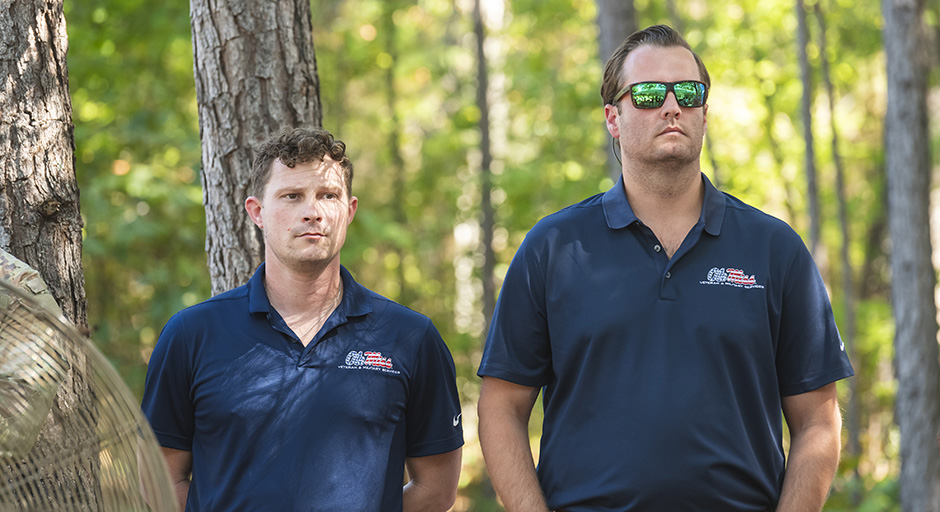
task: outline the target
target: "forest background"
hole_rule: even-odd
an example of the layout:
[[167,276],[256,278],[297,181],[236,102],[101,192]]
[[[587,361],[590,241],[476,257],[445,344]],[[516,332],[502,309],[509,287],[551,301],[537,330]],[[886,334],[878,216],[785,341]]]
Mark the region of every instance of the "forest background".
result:
[[[481,194],[481,112],[477,102],[477,59],[472,0],[312,0],[313,28],[324,126],[346,143],[357,171],[353,189],[361,204],[343,251],[343,262],[362,284],[430,316],[448,343],[457,364],[467,443],[456,510],[501,510],[490,487],[476,437],[477,369],[485,335]],[[205,249],[206,221],[200,182],[200,140],[188,1],[89,0],[65,3],[69,42],[68,65],[75,128],[76,166],[85,225],[83,259],[91,336],[139,398],[148,360],[162,326],[174,312],[211,296]],[[893,321],[891,312],[883,120],[887,109],[882,9],[876,1],[820,0],[806,2],[810,40],[806,56],[816,84],[811,97],[820,233],[817,261],[828,284],[841,331],[846,329],[840,253],[844,238],[839,220],[833,146],[838,149],[845,172],[848,254],[856,299],[852,343],[857,450],[843,457],[826,511],[898,511],[899,433],[894,418]],[[598,48],[597,7],[592,0],[482,1],[488,63],[494,267],[497,283],[528,229],[542,216],[613,186],[599,90],[603,61]],[[708,136],[703,170],[723,190],[788,222],[808,240],[810,229],[797,16],[791,0],[635,0],[638,26],[664,22],[681,29],[712,75]],[[936,64],[931,65],[929,111],[940,109]],[[832,108],[818,75],[827,62],[834,90]],[[940,9],[935,1],[925,11],[925,24],[936,34]],[[849,408],[850,385],[840,381],[840,400]],[[531,426],[533,449],[538,452],[539,417]],[[933,115],[930,134],[940,133]],[[929,139],[934,155],[939,138]]]

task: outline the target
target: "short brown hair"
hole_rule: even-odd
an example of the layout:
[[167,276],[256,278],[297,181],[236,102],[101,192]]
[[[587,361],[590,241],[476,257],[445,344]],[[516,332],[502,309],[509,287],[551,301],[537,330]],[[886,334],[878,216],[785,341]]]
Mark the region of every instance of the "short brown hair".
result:
[[313,161],[322,161],[326,155],[341,165],[348,195],[352,196],[353,165],[345,153],[346,145],[342,141],[336,140],[329,131],[317,128],[296,128],[273,136],[263,142],[258,150],[250,172],[248,195],[261,198],[269,178],[273,163],[276,159],[291,169],[296,165]]
[[687,42],[677,31],[666,25],[655,25],[636,32],[626,38],[622,44],[615,50],[605,65],[603,80],[601,88],[601,95],[605,105],[614,103],[617,98],[614,97],[621,88],[622,70],[623,64],[629,53],[642,46],[647,45],[662,47],[682,47],[688,49],[692,54],[698,67],[701,81],[710,89],[710,76],[703,62]]

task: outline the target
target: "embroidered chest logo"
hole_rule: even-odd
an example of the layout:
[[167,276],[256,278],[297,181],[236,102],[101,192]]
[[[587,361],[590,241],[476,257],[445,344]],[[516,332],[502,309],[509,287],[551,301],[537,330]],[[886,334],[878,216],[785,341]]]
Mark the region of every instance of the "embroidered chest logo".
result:
[[700,281],[700,284],[709,285],[723,285],[749,289],[754,288],[763,289],[764,285],[757,283],[754,275],[747,275],[742,269],[713,267],[709,271],[705,281]]
[[340,369],[359,370],[368,370],[381,371],[387,373],[399,374],[401,372],[394,369],[391,357],[383,357],[380,352],[366,351],[350,351],[345,358],[345,364],[339,366]]

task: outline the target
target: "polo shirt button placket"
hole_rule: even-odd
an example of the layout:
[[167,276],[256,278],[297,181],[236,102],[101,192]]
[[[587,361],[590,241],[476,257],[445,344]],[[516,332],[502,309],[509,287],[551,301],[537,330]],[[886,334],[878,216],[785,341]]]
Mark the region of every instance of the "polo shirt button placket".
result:
[[653,250],[658,253],[661,252],[662,249],[660,245],[659,244],[655,244]]
[[668,270],[662,274],[662,277],[660,291],[660,299],[670,301],[676,300],[676,296],[675,283],[672,283],[672,276],[671,271]]

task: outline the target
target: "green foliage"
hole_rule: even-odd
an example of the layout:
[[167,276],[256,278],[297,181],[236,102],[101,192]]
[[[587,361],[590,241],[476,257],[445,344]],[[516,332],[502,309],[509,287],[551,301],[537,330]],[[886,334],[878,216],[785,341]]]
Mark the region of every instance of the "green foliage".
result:
[[[472,2],[447,0],[313,0],[313,21],[325,127],[347,143],[356,171],[353,189],[361,204],[343,252],[343,263],[367,286],[432,317],[454,354],[465,412],[468,442],[457,510],[499,510],[486,476],[473,427],[479,382],[476,376],[486,321],[481,312],[480,139]],[[84,265],[93,337],[139,395],[149,353],[163,324],[175,311],[209,296],[204,249],[205,223],[201,202],[199,137],[188,12],[186,3],[153,4],[137,0],[91,0],[65,3],[70,40],[69,69],[74,111],[78,175],[86,224]],[[844,333],[843,291],[839,287],[841,228],[838,224],[830,132],[838,128],[847,181],[851,263],[859,294],[854,359],[863,427],[863,454],[843,461],[827,510],[897,510],[897,433],[892,424],[894,384],[891,368],[893,331],[888,293],[881,120],[885,109],[880,10],[877,2],[817,0],[826,15],[829,60],[836,93],[835,117],[830,116],[824,88],[817,84],[813,109],[826,261],[819,262]],[[597,55],[596,5],[591,0],[519,0],[487,3],[487,43],[496,225],[494,243],[500,277],[529,228],[541,217],[610,187],[605,161],[609,146],[599,92],[603,59]],[[679,25],[712,74],[705,170],[725,190],[791,223],[801,233],[808,231],[800,115],[801,87],[796,55],[794,3],[790,0],[677,0],[670,2],[635,0],[641,26],[662,22]],[[820,69],[819,28],[811,15],[811,65]],[[935,30],[938,16],[934,9],[927,20]],[[851,504],[853,490],[862,497],[860,506]],[[539,418],[533,419],[533,436],[537,439]]]
[[199,143],[188,13],[186,5],[152,4],[139,1],[114,0],[65,4],[70,39],[69,70],[75,122],[76,164],[85,223],[83,261],[92,338],[112,361],[137,395],[141,393],[148,356],[164,323],[175,311],[208,297],[209,287],[204,249],[205,224],[198,173]]
[[[895,478],[889,478],[876,482],[870,486],[866,486],[856,481],[837,478],[833,485],[835,492],[831,495],[824,508],[825,512],[900,512],[899,481]],[[859,500],[856,504],[851,501],[854,494]]]

